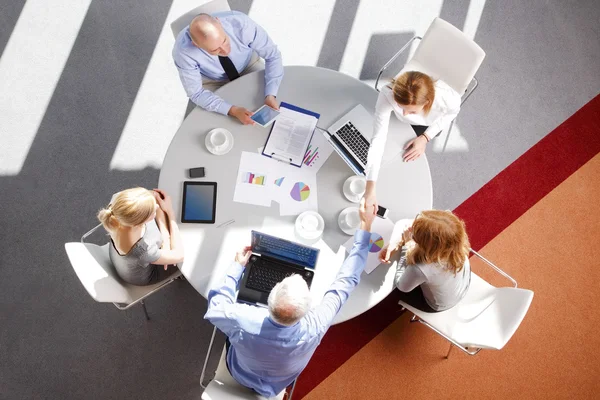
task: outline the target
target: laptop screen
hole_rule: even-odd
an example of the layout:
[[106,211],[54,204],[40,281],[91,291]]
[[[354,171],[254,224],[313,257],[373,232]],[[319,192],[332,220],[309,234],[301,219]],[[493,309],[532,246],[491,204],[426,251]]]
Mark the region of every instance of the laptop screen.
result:
[[308,268],[313,269],[315,268],[319,253],[318,249],[310,247],[255,231],[252,231],[251,246],[254,253],[272,257],[285,262],[288,262]]

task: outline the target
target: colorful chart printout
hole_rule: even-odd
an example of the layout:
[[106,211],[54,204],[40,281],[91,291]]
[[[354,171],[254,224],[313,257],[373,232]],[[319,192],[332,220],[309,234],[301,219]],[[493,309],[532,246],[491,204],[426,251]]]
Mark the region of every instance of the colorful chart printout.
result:
[[274,181],[275,185],[280,186],[281,186],[285,178],[286,177],[283,177],[279,178]]
[[380,252],[384,246],[384,240],[380,234],[373,232],[370,237],[369,246],[369,252],[374,253]]
[[304,201],[308,199],[310,195],[310,187],[302,182],[298,182],[296,183],[295,183],[291,190],[290,195],[294,200],[300,202],[300,201]]
[[265,176],[263,175],[254,175],[256,174],[249,172],[245,172],[247,173],[242,174],[241,182],[243,183],[247,183],[257,185],[261,185],[261,186],[265,184]]

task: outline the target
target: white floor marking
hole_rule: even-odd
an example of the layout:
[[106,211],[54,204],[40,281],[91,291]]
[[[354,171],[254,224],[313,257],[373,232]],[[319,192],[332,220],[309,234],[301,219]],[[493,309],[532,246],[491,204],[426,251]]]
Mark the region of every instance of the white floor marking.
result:
[[73,46],[90,4],[92,0],[62,1],[29,0],[25,4],[0,60],[0,175],[17,175],[21,170]]

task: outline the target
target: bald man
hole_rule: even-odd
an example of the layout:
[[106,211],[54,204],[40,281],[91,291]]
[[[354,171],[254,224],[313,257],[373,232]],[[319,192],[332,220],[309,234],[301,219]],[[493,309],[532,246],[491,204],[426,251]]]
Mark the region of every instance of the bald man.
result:
[[201,14],[195,17],[190,24],[178,34],[172,54],[182,83],[190,100],[204,109],[237,118],[242,124],[252,124],[251,116],[252,112],[242,107],[232,105],[213,93],[217,88],[241,75],[262,69],[263,65],[259,57],[265,59],[265,104],[275,109],[279,108],[276,96],[284,74],[281,55],[277,47],[265,31],[245,14],[235,11],[227,11],[213,14]]

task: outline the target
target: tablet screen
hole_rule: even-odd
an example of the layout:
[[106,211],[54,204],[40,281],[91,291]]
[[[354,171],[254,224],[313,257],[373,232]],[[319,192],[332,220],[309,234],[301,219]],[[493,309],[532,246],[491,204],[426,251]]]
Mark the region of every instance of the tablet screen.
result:
[[216,211],[216,182],[184,182],[183,200],[182,209],[182,222],[199,223],[214,223]]
[[279,111],[273,109],[267,106],[264,106],[261,108],[250,117],[250,118],[259,124],[264,126],[268,124],[279,115]]

